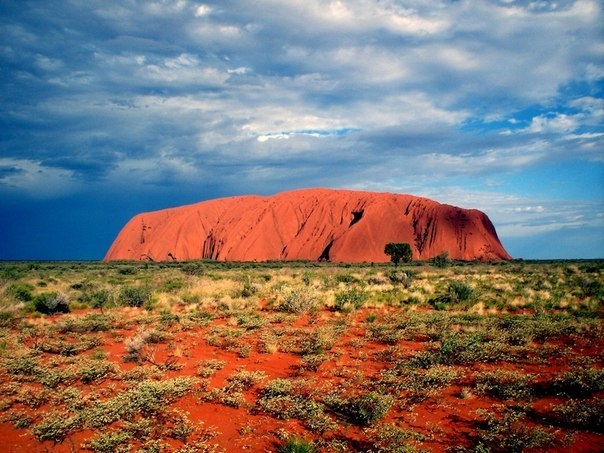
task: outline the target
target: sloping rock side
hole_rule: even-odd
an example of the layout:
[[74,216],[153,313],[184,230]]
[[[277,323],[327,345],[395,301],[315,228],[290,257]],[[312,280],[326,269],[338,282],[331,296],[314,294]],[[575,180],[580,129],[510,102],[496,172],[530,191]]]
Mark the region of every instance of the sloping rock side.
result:
[[239,196],[206,201],[195,204],[136,215],[122,229],[105,256],[105,260],[152,260],[156,261],[202,259],[233,261],[296,260],[323,260],[335,262],[385,262],[390,260],[384,252],[385,244],[391,242],[407,242],[411,244],[415,259],[429,259],[446,250],[453,259],[477,261],[508,260],[512,257],[505,251],[489,218],[481,211],[464,209],[410,195],[327,189],[306,189],[269,196]]

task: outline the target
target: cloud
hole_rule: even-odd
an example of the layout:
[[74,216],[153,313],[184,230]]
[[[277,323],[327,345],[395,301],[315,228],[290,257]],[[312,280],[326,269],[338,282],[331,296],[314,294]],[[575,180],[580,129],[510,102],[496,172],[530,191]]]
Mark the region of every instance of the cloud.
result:
[[76,192],[78,184],[73,179],[73,172],[65,169],[46,166],[40,162],[22,159],[0,158],[0,195],[5,196],[15,193],[25,193],[33,198],[42,199],[61,197]]
[[[541,181],[542,167],[573,168],[582,163],[594,166],[586,182],[603,177],[604,125],[602,4],[593,0],[561,0],[553,2],[486,0],[454,2],[439,0],[382,1],[265,0],[241,3],[232,0],[128,2],[110,5],[101,0],[79,2],[59,1],[0,5],[0,125],[2,129],[0,181],[4,197],[33,196],[44,187],[47,198],[91,190],[116,194],[136,190],[141,199],[158,199],[158,191],[172,187],[191,198],[224,193],[272,192],[306,186],[374,188],[430,194],[452,203],[504,212],[498,219],[505,231],[526,234],[554,224],[574,225],[564,212],[551,208],[552,200],[564,200],[552,185],[530,186],[520,195],[511,181],[522,178]],[[523,201],[514,206],[484,203],[479,186],[497,199],[513,193]],[[579,204],[594,197],[585,187],[572,201]],[[563,174],[561,185],[570,191],[578,182]],[[466,191],[448,190],[465,185]]]

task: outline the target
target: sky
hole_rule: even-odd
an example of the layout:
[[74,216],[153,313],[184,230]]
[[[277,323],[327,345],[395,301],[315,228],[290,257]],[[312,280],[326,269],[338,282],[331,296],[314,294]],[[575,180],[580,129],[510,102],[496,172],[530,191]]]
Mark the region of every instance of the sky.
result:
[[135,214],[222,197],[250,194],[268,195],[301,188],[322,187],[413,194],[460,207],[480,209],[490,217],[506,250],[515,258],[538,259],[604,258],[604,3],[598,0],[341,0],[119,0],[1,0],[0,11],[0,260],[101,260],[121,228]]

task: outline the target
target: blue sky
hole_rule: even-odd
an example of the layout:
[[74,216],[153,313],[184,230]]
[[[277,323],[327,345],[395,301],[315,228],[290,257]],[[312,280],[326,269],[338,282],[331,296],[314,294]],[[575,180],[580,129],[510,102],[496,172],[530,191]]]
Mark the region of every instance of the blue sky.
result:
[[531,1],[527,0],[364,0],[338,1],[320,0],[196,1],[190,0],[62,1],[6,0],[0,3],[0,184],[0,259],[101,259],[125,221],[137,213],[231,195],[268,194],[311,186],[408,193],[463,207],[481,209],[490,216],[507,251],[517,258],[603,258],[604,246],[604,18],[602,2],[594,0]]

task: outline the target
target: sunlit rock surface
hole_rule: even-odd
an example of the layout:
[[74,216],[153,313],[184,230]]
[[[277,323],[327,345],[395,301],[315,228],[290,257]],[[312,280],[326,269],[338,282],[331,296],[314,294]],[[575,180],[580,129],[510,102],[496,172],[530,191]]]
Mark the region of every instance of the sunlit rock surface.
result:
[[389,242],[408,242],[412,245],[414,259],[428,259],[446,251],[452,259],[487,261],[512,259],[499,241],[493,224],[482,211],[455,207],[412,195],[324,189],[308,189],[281,193],[273,196],[239,196],[206,201],[195,204],[135,215],[123,228],[106,254],[105,260],[152,260],[156,261],[202,259],[229,261],[304,260],[323,260],[335,262],[388,262],[390,257],[384,254],[384,245]]

